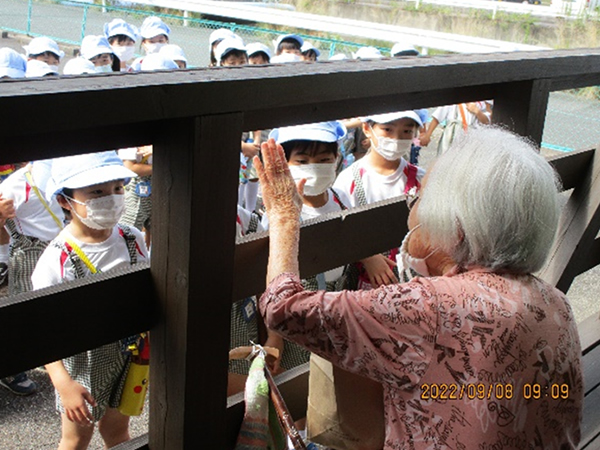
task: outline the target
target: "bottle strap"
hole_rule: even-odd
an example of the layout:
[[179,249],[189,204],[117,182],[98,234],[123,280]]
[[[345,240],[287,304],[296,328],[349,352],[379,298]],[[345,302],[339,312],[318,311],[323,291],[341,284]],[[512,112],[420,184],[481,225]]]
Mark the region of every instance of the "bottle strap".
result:
[[97,273],[98,271],[78,245],[70,238],[66,238],[65,240],[68,245],[76,254],[79,258],[86,266],[90,271],[93,274]]
[[458,105],[458,107],[460,114],[464,131],[466,132],[468,128],[468,123],[467,125],[466,117],[463,105],[462,103]]
[[53,213],[45,199],[41,194],[38,188],[35,184],[32,177],[31,173],[29,171],[25,171],[25,176],[28,182],[44,207],[51,216],[61,230],[64,227],[62,221]]

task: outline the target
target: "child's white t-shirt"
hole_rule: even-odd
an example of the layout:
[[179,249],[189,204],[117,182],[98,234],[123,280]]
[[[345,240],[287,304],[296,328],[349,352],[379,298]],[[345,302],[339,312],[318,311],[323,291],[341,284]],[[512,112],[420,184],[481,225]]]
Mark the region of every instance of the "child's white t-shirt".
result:
[[[342,211],[342,207],[331,191],[332,188],[327,190],[328,198],[326,204],[320,207],[316,208],[311,207],[304,204],[302,208],[301,215],[302,220],[309,220],[330,213]],[[350,208],[350,201],[344,192],[343,192],[338,189],[335,190],[341,202],[346,208]]]
[[[82,242],[74,238],[67,227],[56,237],[55,242],[64,243],[67,238],[75,242],[98,271],[105,272],[119,268],[130,266],[131,259],[125,238],[120,234],[119,227],[115,225],[109,238],[103,242],[91,244]],[[62,282],[75,279],[75,269],[66,252],[51,242],[41,256],[31,277],[34,290],[58,284]],[[148,261],[148,255],[142,233],[134,227],[129,227],[136,240],[137,263]]]
[[[27,166],[14,172],[0,185],[0,193],[4,199],[13,199],[16,216],[13,220],[17,229],[20,234],[36,238],[48,242],[55,238],[61,229],[45,207],[27,179],[26,174],[29,170]],[[34,162],[31,168],[32,177],[42,197],[46,196],[45,189],[48,180],[45,171],[36,169],[42,165]],[[61,223],[64,223],[64,215],[62,209],[54,197],[51,201],[47,201],[48,206]]]
[[[460,120],[462,123],[462,118],[459,109],[458,105],[447,105],[445,106],[439,107],[432,113],[432,117],[436,119],[438,123],[442,123],[448,120]],[[477,116],[468,111],[466,104],[463,104],[463,110],[465,115],[465,119],[468,126],[475,125],[478,121]],[[485,102],[476,102],[477,106],[485,113],[483,114],[489,115],[486,111],[486,107]]]
[[[389,175],[378,174],[368,162],[367,158],[361,158],[339,174],[334,184],[334,188],[344,193],[349,200],[349,207],[359,206],[356,191],[356,186],[353,174],[353,166],[357,165],[359,171],[362,175],[362,180],[367,204],[389,199],[398,196],[404,195],[407,180],[408,162],[401,157],[398,169]],[[416,178],[420,182],[425,174],[425,170],[418,166]]]

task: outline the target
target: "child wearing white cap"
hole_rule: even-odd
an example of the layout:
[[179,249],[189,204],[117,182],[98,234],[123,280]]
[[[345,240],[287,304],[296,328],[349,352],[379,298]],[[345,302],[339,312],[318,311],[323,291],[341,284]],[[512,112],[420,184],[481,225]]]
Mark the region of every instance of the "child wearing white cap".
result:
[[[363,132],[369,138],[371,145],[369,152],[362,158],[340,173],[334,185],[348,196],[352,207],[365,205],[403,195],[415,194],[420,187],[421,180],[425,173],[423,169],[408,163],[405,158],[410,154],[413,139],[422,125],[421,117],[414,111],[404,111],[394,113],[382,114],[361,118]],[[359,271],[358,276],[347,288],[352,289],[363,289],[397,282],[397,276],[393,271],[396,265],[395,261],[398,249],[387,251],[387,256],[377,255],[363,259],[358,266]]]
[[383,57],[379,49],[371,46],[365,46],[367,47],[362,47],[357,50],[357,52],[353,53],[353,59],[382,59]]
[[25,77],[26,67],[26,61],[21,54],[10,48],[6,47],[0,49],[0,78],[21,78]]
[[170,60],[174,61],[177,64],[178,68],[183,69],[187,68],[188,61],[184,52],[182,48],[177,45],[171,44],[167,44],[160,49],[159,54]]
[[114,71],[120,71],[121,66],[120,61],[113,52],[108,40],[105,36],[88,35],[83,38],[80,50],[81,57],[88,60],[94,64],[96,73],[110,73]]
[[271,57],[271,52],[269,48],[263,43],[255,42],[256,43],[251,43],[246,46],[246,50],[249,62],[249,64],[260,65],[269,64]]
[[31,59],[26,62],[26,67],[25,78],[37,78],[49,76],[55,76],[59,75],[57,65],[50,65],[42,60]]
[[[49,198],[55,198],[63,209],[69,210],[72,220],[49,245],[41,256],[32,276],[33,287],[37,289],[138,263],[148,259],[142,235],[138,230],[117,224],[124,207],[123,196],[125,181],[136,174],[125,168],[115,152],[102,152],[54,159],[52,163],[52,178],[47,191]],[[94,431],[94,426],[97,421],[105,444],[108,449],[129,439],[129,417],[119,413],[118,407],[130,360],[129,356],[122,351],[122,340],[45,365],[56,391],[57,409],[61,413],[62,425],[62,435],[59,448],[87,448]]]
[[238,35],[229,29],[224,28],[220,28],[212,32],[209,37],[209,46],[210,60],[209,67],[213,67],[217,66],[219,62],[215,56],[215,51],[218,44],[223,40],[228,38],[235,39],[243,42],[243,39]]
[[305,41],[301,48],[301,59],[305,61],[313,61],[311,62],[317,61],[318,57],[320,57],[321,53],[319,49],[315,47],[311,42]]
[[[58,66],[65,53],[59,49],[58,44],[53,40],[47,37],[43,36],[41,37],[37,37],[31,40],[29,44],[23,47],[26,52],[27,60],[37,60],[45,63],[49,65],[52,72],[58,74]],[[34,75],[37,76],[44,76],[42,75]]]
[[248,58],[245,45],[241,40],[233,38],[225,38],[215,47],[215,58],[219,66],[231,66],[244,65],[248,64]]
[[141,44],[146,54],[157,53],[161,47],[169,43],[169,37],[171,30],[159,17],[151,16],[144,20],[140,29],[140,34],[142,39]]
[[274,43],[275,51],[276,56],[286,53],[296,54],[299,58],[301,55],[301,48],[304,43],[303,38],[295,34],[286,34],[278,37]]
[[139,29],[133,25],[126,22],[122,19],[115,19],[104,25],[104,34],[108,41],[114,53],[120,59],[120,71],[128,71],[127,62],[132,60],[135,55],[135,44],[139,38]]

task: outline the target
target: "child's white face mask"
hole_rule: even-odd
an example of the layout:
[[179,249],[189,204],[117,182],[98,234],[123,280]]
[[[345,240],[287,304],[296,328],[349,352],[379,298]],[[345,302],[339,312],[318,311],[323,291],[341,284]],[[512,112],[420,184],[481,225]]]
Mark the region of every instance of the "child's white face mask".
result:
[[91,199],[81,202],[70,197],[65,196],[67,201],[71,200],[76,203],[86,207],[87,217],[83,218],[72,208],[72,212],[77,216],[82,223],[92,229],[98,230],[111,229],[117,224],[123,212],[125,207],[123,194],[115,194]]
[[316,164],[289,165],[290,172],[296,183],[303,179],[307,179],[304,189],[304,194],[308,196],[316,196],[325,192],[334,182],[336,177],[335,168],[335,163],[319,163]]
[[395,139],[377,136],[377,145],[375,149],[384,159],[391,161],[396,161],[403,157],[406,159],[409,157],[412,143],[412,139]]
[[144,43],[144,47],[146,51],[146,54],[149,54],[158,53],[162,47],[167,44],[161,43]]
[[97,66],[95,66],[95,69],[96,73],[109,73],[113,72],[111,63],[107,65]]
[[121,46],[115,45],[110,47],[112,48],[112,49],[119,59],[121,61],[128,61],[132,59],[134,57],[135,53],[135,46],[131,45],[132,46]]

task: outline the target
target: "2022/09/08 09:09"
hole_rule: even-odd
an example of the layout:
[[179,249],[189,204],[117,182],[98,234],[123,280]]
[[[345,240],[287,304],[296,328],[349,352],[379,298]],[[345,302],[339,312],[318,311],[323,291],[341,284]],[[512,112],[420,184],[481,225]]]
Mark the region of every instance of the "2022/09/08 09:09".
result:
[[425,383],[420,386],[422,400],[441,400],[484,399],[511,399],[516,395],[521,394],[524,399],[532,399],[548,398],[557,399],[567,399],[569,396],[569,384],[548,384],[544,385],[536,383],[526,384],[517,392],[513,385],[508,383],[497,383],[487,385],[483,383],[455,384],[453,383],[449,384]]

